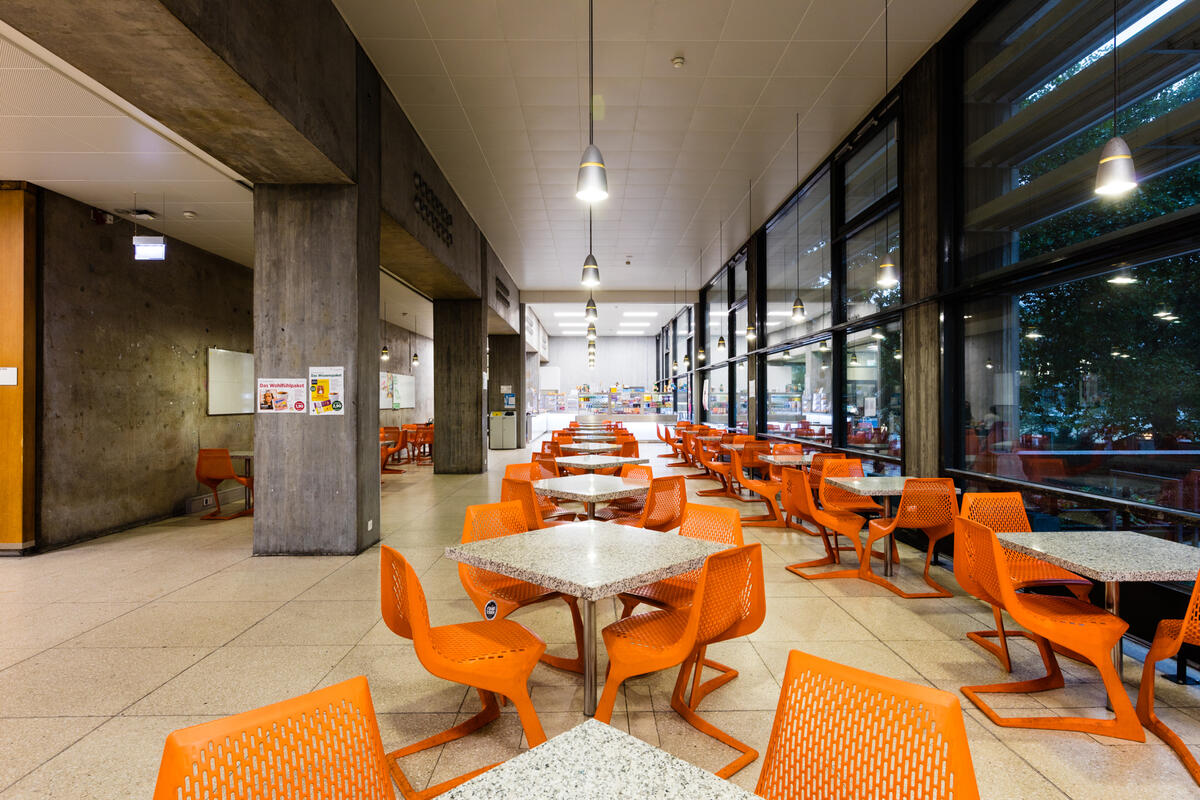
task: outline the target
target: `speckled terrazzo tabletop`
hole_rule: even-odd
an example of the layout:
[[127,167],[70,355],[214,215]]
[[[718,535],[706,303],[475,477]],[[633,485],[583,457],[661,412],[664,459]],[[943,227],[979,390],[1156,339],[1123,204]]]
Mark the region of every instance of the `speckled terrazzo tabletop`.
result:
[[707,442],[718,442],[724,437],[720,435],[707,435],[703,436],[699,436],[693,437],[700,441]]
[[614,441],[616,438],[615,434],[607,433],[579,433],[571,435],[574,441],[585,442],[599,442]]
[[648,492],[650,485],[649,481],[624,478],[618,476],[588,474],[544,479],[533,482],[534,491],[540,495],[573,501],[590,503],[605,502],[617,499],[644,495]]
[[808,453],[806,454],[763,454],[759,456],[760,460],[773,465],[780,466],[795,466],[802,465],[806,466],[811,465],[814,454]]
[[906,477],[902,476],[887,477],[883,476],[873,477],[850,478],[846,477],[829,477],[824,479],[830,483],[853,493],[866,496],[901,496]]
[[620,730],[595,720],[589,720],[457,787],[443,796],[448,800],[591,800],[597,798],[612,800],[706,800],[754,798],[753,794],[739,787]]
[[1144,581],[1193,581],[1200,570],[1200,548],[1161,539],[1135,531],[1050,531],[1008,533],[996,532],[1003,547],[1034,556],[1099,582]]
[[650,459],[604,455],[581,455],[561,457],[555,460],[559,465],[578,469],[595,470],[622,466],[628,464],[647,464]]
[[620,450],[620,446],[615,444],[607,444],[595,442],[582,442],[578,443],[564,444],[559,447],[565,452],[596,453],[608,453],[616,450]]
[[683,537],[674,532],[665,533],[598,521],[587,521],[446,547],[445,558],[530,582],[586,600],[598,600],[701,567],[706,557],[725,548],[723,544]]

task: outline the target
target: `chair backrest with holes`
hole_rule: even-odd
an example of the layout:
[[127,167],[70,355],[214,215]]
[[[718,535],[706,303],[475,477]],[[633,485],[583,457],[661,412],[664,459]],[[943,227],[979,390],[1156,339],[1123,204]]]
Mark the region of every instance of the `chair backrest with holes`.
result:
[[844,458],[825,461],[818,489],[818,493],[822,507],[854,506],[862,502],[863,496],[854,493],[830,483],[826,479],[832,477],[863,477],[863,470],[861,464],[861,459],[851,459]]
[[954,571],[955,577],[964,590],[978,599],[993,605],[1002,605],[1002,595],[987,526],[964,517],[955,519],[955,548]]
[[627,464],[622,466],[619,474],[620,477],[640,480],[653,481],[652,468],[648,465],[639,465]]
[[542,466],[532,461],[527,463],[508,464],[505,468],[504,477],[513,479],[530,481],[541,479]]
[[680,529],[680,535],[703,540],[739,546],[743,545],[743,534],[739,512],[735,509],[701,504],[687,503]]
[[1029,532],[1031,528],[1025,509],[1022,495],[1018,492],[994,492],[992,493],[967,493],[963,495],[961,513],[963,517],[983,524],[995,531],[1012,532]]
[[[501,503],[519,502],[524,515],[526,530],[532,530],[542,529],[543,524],[533,487],[532,482],[509,478],[503,478],[501,486]],[[466,542],[467,535],[465,531],[463,535]]]
[[637,441],[630,439],[621,442],[621,449],[619,452],[619,457],[630,458],[639,458],[639,447]]
[[809,470],[810,485],[819,487],[825,466],[831,461],[845,459],[845,453],[826,452],[814,454]]
[[426,641],[429,637],[429,623],[427,606],[424,593],[414,570],[404,557],[392,547],[383,544],[380,557],[381,577],[381,610],[383,619],[388,628],[398,635],[416,641],[419,637]]
[[787,515],[813,521],[816,510],[814,504],[808,476],[803,470],[793,467],[784,467],[781,472],[782,485],[781,492],[782,507]]
[[977,800],[979,795],[959,701],[948,692],[877,675],[794,650],[790,653],[775,718],[756,793],[767,800],[780,800],[797,797],[797,787],[804,787],[803,796],[837,800],[855,798],[920,798],[924,800]]
[[679,526],[686,506],[686,489],[685,478],[680,476],[652,478],[639,526],[644,528],[662,531],[666,531]]
[[897,525],[901,527],[926,529],[948,533],[952,530],[953,522],[959,511],[954,483],[950,478],[908,478],[904,483],[903,491],[896,510]]
[[706,645],[750,634],[760,627],[765,617],[765,589],[760,542],[723,550],[708,557],[696,588],[694,607],[699,616],[696,631],[696,644]]
[[174,731],[166,739],[153,800],[200,800],[213,797],[261,798],[308,797],[372,800],[391,800],[395,797],[366,678],[359,676],[332,686],[254,710]]

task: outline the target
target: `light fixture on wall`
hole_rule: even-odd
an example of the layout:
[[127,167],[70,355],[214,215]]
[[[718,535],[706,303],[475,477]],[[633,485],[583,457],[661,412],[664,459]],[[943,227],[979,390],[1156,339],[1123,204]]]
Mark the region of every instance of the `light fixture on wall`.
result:
[[818,350],[821,352],[829,352],[830,350],[829,344],[828,340],[822,340],[818,345]]
[[1126,141],[1118,133],[1119,82],[1118,25],[1118,0],[1113,0],[1113,13],[1112,17],[1113,29],[1112,47],[1113,63],[1113,101],[1112,136],[1103,147],[1098,166],[1095,193],[1104,196],[1111,196],[1125,193],[1137,187],[1138,183],[1131,151]]
[[683,360],[682,362],[683,368],[685,372],[690,370],[690,360],[688,354],[685,352],[683,356]]
[[894,352],[893,357],[894,360],[901,360],[902,358],[902,351],[898,350]]
[[[806,315],[805,305],[800,293],[801,285],[800,258],[801,251],[800,218],[800,202],[798,197],[795,210],[796,220],[796,294],[793,302],[791,316],[792,321],[798,323],[803,321]],[[800,185],[800,157],[799,134],[800,115],[796,112],[795,119],[795,162],[796,186],[798,192]]]
[[[891,252],[890,243],[890,213],[885,213],[884,255],[879,266],[876,283],[880,288],[889,289],[898,285],[899,281],[898,271]],[[884,98],[886,98],[889,86],[888,76],[889,60],[888,0],[884,0],[884,46],[883,50],[884,68]],[[885,176],[883,187],[885,195],[888,191],[890,179],[888,156],[889,143],[887,127],[884,131],[884,154]]]
[[608,192],[606,167],[601,153],[594,143],[594,108],[595,104],[594,83],[594,0],[589,1],[589,143],[582,156],[578,172],[576,197],[590,204],[601,201],[608,197]]
[[597,339],[597,333],[596,328],[594,323],[589,323],[587,328],[586,335],[588,341],[593,342]]
[[598,317],[597,306],[591,294],[589,294],[588,300],[585,306],[585,319],[591,322],[597,321]]
[[672,360],[672,373],[677,374],[679,370],[679,365],[677,360]]
[[588,211],[588,225],[589,243],[588,254],[585,259],[584,265],[582,270],[581,283],[584,287],[592,288],[600,285],[600,275],[597,261],[593,253],[592,218],[592,210],[589,206]]
[[419,366],[420,362],[418,352],[414,351],[411,357],[411,363],[413,367]]

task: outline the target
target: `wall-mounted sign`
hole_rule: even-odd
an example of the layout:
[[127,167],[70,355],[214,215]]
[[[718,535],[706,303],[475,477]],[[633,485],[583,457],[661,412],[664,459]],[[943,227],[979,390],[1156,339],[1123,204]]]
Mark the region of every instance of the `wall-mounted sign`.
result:
[[309,394],[309,414],[314,415],[344,415],[345,392],[344,387],[344,366],[333,366],[331,367],[310,367],[308,384]]
[[424,181],[419,172],[413,172],[414,188],[414,207],[418,215],[430,226],[441,241],[449,247],[453,245],[453,217],[431,186]]
[[256,413],[304,413],[307,407],[306,386],[304,379],[276,379],[258,378],[256,392]]
[[18,367],[0,367],[0,386],[14,386],[18,385]]

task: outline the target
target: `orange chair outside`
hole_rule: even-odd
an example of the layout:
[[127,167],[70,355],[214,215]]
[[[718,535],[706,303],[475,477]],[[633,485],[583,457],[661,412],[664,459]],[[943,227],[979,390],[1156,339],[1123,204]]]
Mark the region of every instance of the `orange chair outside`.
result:
[[395,796],[366,677],[359,676],[335,685],[253,710],[174,731],[166,739],[153,796],[154,800],[200,800],[212,797],[251,798],[274,797],[354,798],[364,800],[392,800]]
[[[870,560],[860,561],[860,576],[865,580],[883,586],[899,596],[909,599],[918,598],[953,597],[952,592],[934,581],[929,574],[935,547],[938,541],[954,532],[954,521],[959,512],[952,479],[926,478],[909,478],[905,482],[895,518],[869,521],[866,551],[873,551],[875,543],[900,528],[921,529],[929,538],[922,580],[935,591],[912,593],[904,591],[891,581],[873,571]],[[894,536],[892,542],[894,563],[896,556]]]
[[[826,553],[822,558],[788,565],[787,570],[807,580],[838,578],[859,578],[859,567],[823,572],[805,572],[814,567],[841,564],[841,551],[852,550],[858,555],[860,563],[865,554],[861,542],[861,531],[866,522],[865,518],[852,512],[840,510],[830,505],[819,509],[813,501],[807,475],[801,470],[789,467],[783,470],[783,499],[789,515],[812,524],[822,539]],[[849,548],[838,543],[838,536],[845,536],[850,542]],[[841,461],[834,461],[831,465],[841,469]],[[807,531],[799,522],[796,526]]]
[[[969,573],[984,593],[1009,612],[1015,622],[1025,628],[1037,644],[1047,673],[1039,678],[987,685],[965,686],[960,689],[993,723],[1005,727],[1069,730],[1141,742],[1145,740],[1142,726],[1111,660],[1111,650],[1128,628],[1127,623],[1106,611],[1072,597],[1050,596],[1017,592],[1008,569],[1004,551],[993,531],[982,524],[959,517],[955,520],[955,535],[963,538],[964,550],[969,561]],[[1064,680],[1051,643],[1066,648],[1098,669],[1115,718],[1102,720],[1088,717],[1002,717],[979,697],[988,693],[1030,693],[1064,687]]]
[[[681,536],[739,546],[744,543],[739,517],[735,509],[688,503],[679,530]],[[691,605],[696,585],[701,571],[694,571],[667,578],[618,596],[623,605],[621,619],[630,616],[636,606],[643,603],[659,608],[683,608]]]
[[819,797],[828,800],[856,800],[860,798],[902,798],[926,800],[978,800],[979,794],[960,704],[951,693],[882,676],[792,650],[789,655],[769,743],[755,793],[767,800],[791,800],[798,797]]
[[645,504],[640,515],[631,517],[621,517],[614,520],[617,524],[633,526],[663,532],[669,531],[680,526],[687,503],[685,480],[680,476],[653,478],[645,498]]
[[[706,559],[696,586],[693,605],[682,609],[661,609],[625,618],[605,627],[602,632],[609,658],[609,672],[595,715],[596,720],[609,723],[620,685],[628,678],[677,666],[680,668],[672,694],[671,705],[692,726],[741,752],[740,756],[716,773],[720,777],[728,777],[757,758],[757,751],[705,721],[694,710],[699,701],[712,687],[685,701],[684,693],[696,663],[703,660],[704,648],[709,644],[746,635],[757,629],[765,617],[765,595],[760,544],[753,543],[715,553]],[[715,679],[718,686],[735,677],[735,673]]]
[[[768,514],[741,517],[741,524],[746,527],[766,526],[775,527],[783,525],[783,519],[776,498],[782,487],[782,483],[769,480],[761,480],[750,477],[746,470],[745,456],[743,451],[731,450],[732,476],[737,483],[758,495],[760,500],[767,505]],[[746,445],[745,450],[750,450],[750,445]]]
[[[999,532],[1031,532],[1031,528],[1020,492],[995,492],[991,493],[968,493],[963,495],[961,515]],[[1090,580],[1038,558],[1013,551],[1006,550],[1006,559],[1017,589],[1045,586],[1061,586],[1068,589],[1080,600],[1087,600],[1093,585]]]
[[1176,754],[1193,779],[1200,785],[1200,764],[1179,735],[1164,724],[1154,711],[1154,685],[1157,661],[1176,656],[1182,644],[1200,645],[1200,573],[1198,575],[1183,619],[1160,621],[1144,664],[1136,709],[1139,720],[1143,725],[1167,744]]
[[[199,483],[208,487],[213,493],[216,509],[200,518],[204,520],[228,520],[247,515],[253,515],[253,477],[238,476],[234,470],[228,450],[221,448],[199,449],[195,473],[196,478]],[[251,505],[243,510],[227,516],[220,516],[221,506],[218,488],[225,480],[232,480],[250,489]]]
[[[435,796],[433,788],[424,793],[413,792],[398,763],[398,759],[463,737],[499,717],[498,694],[510,700],[516,709],[529,746],[533,747],[545,741],[546,736],[529,697],[527,685],[532,672],[545,650],[545,643],[532,632],[518,623],[507,619],[486,620],[431,627],[424,593],[414,569],[399,552],[385,545],[381,547],[381,600],[383,621],[396,635],[412,640],[419,660],[426,670],[437,677],[475,688],[484,707],[477,715],[444,731],[387,754],[394,778],[406,798],[423,798]],[[478,770],[434,788],[444,791],[484,770]]]
[[[961,517],[983,524],[995,531],[1018,532],[1030,530],[1021,494],[1017,492],[999,493],[968,493],[963,495]],[[955,536],[954,577],[967,592],[992,605],[996,627],[992,629],[968,632],[966,637],[994,655],[1004,670],[1011,672],[1011,660],[1007,639],[1010,634],[1032,639],[1024,630],[1010,632],[1005,629],[1001,605],[981,594],[982,589],[969,571],[969,561],[964,555],[960,556],[963,546],[961,539]],[[1081,601],[1086,601],[1092,585],[1091,581],[1062,568],[1028,555],[1005,549],[1004,552],[1009,571],[1017,589],[1033,586],[1065,586]]]
[[[577,599],[525,581],[505,576],[483,569],[459,563],[458,570],[461,584],[481,615],[488,619],[503,619],[519,608],[561,598],[570,609],[577,647],[576,658],[567,658],[544,653],[540,659],[550,666],[579,673],[583,671],[583,627]],[[465,543],[515,534],[537,529],[528,527],[528,509],[520,501],[503,500],[499,503],[470,506],[466,509],[461,541]],[[523,482],[504,479],[516,485]]]

